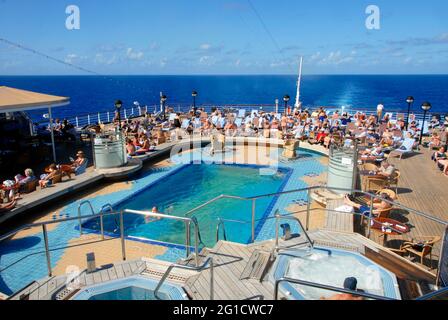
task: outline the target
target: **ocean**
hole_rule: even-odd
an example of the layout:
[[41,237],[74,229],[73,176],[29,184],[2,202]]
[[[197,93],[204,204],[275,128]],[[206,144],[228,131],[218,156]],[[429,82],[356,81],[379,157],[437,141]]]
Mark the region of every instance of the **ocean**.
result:
[[[133,102],[137,101],[142,105],[152,106],[159,104],[160,91],[168,97],[167,105],[192,104],[191,91],[198,91],[197,104],[217,105],[232,104],[274,104],[275,99],[279,99],[281,105],[283,96],[287,94],[291,96],[291,104],[294,104],[297,77],[290,75],[250,75],[226,76],[222,75],[172,76],[4,76],[0,76],[0,84],[23,89],[70,97],[71,105],[54,109],[54,116],[59,118],[72,117],[76,115],[114,110],[114,100],[119,99],[124,102],[124,107],[132,107]],[[432,103],[432,113],[448,113],[448,75],[304,75],[302,81],[302,101],[305,106],[328,106],[360,108],[375,108],[381,101],[385,106],[385,110],[407,109],[406,98],[411,94],[415,99],[413,110],[420,111],[421,102],[428,101]],[[41,121],[44,110],[31,112],[33,119]]]

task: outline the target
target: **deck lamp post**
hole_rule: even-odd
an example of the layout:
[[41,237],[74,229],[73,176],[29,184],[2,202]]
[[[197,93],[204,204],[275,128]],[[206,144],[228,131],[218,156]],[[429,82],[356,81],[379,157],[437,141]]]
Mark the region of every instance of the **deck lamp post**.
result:
[[195,115],[197,110],[196,105],[196,98],[198,94],[197,91],[193,91],[192,93],[193,101],[193,107],[194,113]]
[[165,105],[167,98],[167,96],[166,95],[162,95],[161,98],[161,102],[163,110],[163,120],[166,121],[166,109]]
[[408,130],[409,122],[410,113],[411,107],[414,102],[414,98],[411,96],[409,96],[406,100],[406,101],[408,104],[407,116],[406,121],[406,130]]
[[119,129],[121,132],[121,113],[120,113],[122,105],[122,101],[120,100],[116,100],[115,103],[115,107],[117,112],[119,125]]
[[285,115],[289,114],[287,113],[288,109],[287,111],[288,102],[290,101],[290,97],[289,95],[285,95],[283,99],[283,100],[285,103]]
[[427,112],[431,109],[431,104],[428,102],[424,102],[421,107],[424,112],[423,120],[422,125],[420,136],[420,142],[419,140],[420,146],[422,143],[423,135],[424,131],[424,127],[426,119]]

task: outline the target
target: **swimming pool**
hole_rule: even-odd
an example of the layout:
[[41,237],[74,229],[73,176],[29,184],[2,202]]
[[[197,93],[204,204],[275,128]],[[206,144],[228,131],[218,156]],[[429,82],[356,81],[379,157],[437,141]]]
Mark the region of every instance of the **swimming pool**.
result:
[[[75,295],[72,300],[157,300],[154,294],[154,291],[157,285],[157,281],[143,276],[134,276],[122,279],[116,280],[85,288]],[[167,282],[162,285],[158,295],[163,300],[188,300],[188,298],[182,287]]]
[[[114,205],[114,209],[119,210],[123,209],[144,210],[149,211],[155,206],[163,213],[176,216],[184,216],[185,213],[211,199],[223,194],[247,197],[277,192],[282,190],[288,179],[290,170],[285,168],[279,168],[274,175],[260,175],[260,166],[237,165],[201,164],[190,164],[183,166],[168,176],[153,183],[141,191]],[[245,223],[226,223],[226,228],[228,240],[247,244],[251,236],[251,229],[250,225],[252,205],[250,201],[244,201],[232,199],[222,199],[194,213],[194,217],[197,217],[203,244],[210,247],[214,246],[218,218],[248,221]],[[126,236],[141,239],[148,239],[160,241],[166,243],[182,245],[185,243],[185,224],[179,221],[167,220],[162,220],[150,222],[142,216],[131,214],[124,215],[125,232]],[[256,219],[260,219],[270,212],[276,199],[271,198],[257,200],[255,213]],[[104,219],[104,230],[109,233],[119,234],[118,218],[109,216]],[[82,228],[99,231],[99,218],[84,222]]]
[[[318,283],[332,286],[342,288],[344,281],[347,277],[355,277],[358,282],[358,289],[368,293],[399,299],[400,297],[396,276],[380,266],[363,256],[357,253],[342,250],[321,248],[316,248],[309,253],[305,251],[289,251],[279,256],[274,265],[270,277],[271,281],[284,277]],[[324,290],[301,285],[291,284],[285,282],[279,285],[281,289],[284,293],[288,293],[289,298],[300,300],[317,300],[323,297],[329,298],[336,293],[332,291]]]

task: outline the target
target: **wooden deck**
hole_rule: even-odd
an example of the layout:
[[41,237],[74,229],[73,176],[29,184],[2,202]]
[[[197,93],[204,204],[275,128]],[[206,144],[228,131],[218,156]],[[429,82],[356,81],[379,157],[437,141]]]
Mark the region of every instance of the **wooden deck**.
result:
[[[435,163],[431,161],[431,151],[423,147],[420,151],[401,160],[397,158],[391,158],[390,162],[396,166],[400,171],[401,175],[398,187],[398,202],[408,207],[428,214],[433,217],[448,221],[448,177],[445,177],[437,167]],[[444,226],[440,224],[408,211],[400,209],[392,210],[391,217],[392,218],[412,226],[410,232],[406,234],[398,236],[389,236],[386,246],[397,249],[404,240],[410,240],[414,238],[437,236],[443,237],[444,230]],[[431,263],[432,267],[436,269],[441,246],[440,242],[435,245],[434,252],[435,256]],[[373,231],[371,235],[371,239],[382,244],[384,239],[380,232]],[[428,260],[427,266],[431,266]]]

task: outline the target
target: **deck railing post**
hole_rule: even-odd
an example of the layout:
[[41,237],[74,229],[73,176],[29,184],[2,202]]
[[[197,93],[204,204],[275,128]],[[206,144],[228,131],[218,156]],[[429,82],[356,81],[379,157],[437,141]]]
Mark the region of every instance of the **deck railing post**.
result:
[[77,116],[75,118],[76,127],[79,128],[79,120]]
[[199,235],[199,231],[197,223],[194,224],[195,228],[195,263],[196,267],[199,267]]
[[101,119],[99,111],[97,117],[98,115],[98,124],[101,124]]
[[214,299],[214,265],[213,258],[211,258],[210,261],[210,300],[213,301]]
[[311,188],[309,188],[307,192],[307,205],[306,222],[306,231],[309,231],[309,225],[310,215],[311,201]]
[[186,235],[186,257],[187,259],[190,255],[190,221],[186,221],[185,223]]
[[90,119],[90,114],[88,114],[87,117],[88,121],[88,125],[90,125],[91,124]]
[[255,221],[256,203],[256,199],[253,199],[252,202],[252,216],[251,233],[252,243],[256,242],[255,241]]
[[126,255],[125,242],[124,227],[123,210],[121,210],[120,213],[120,235],[121,239],[122,255],[123,261],[126,261]]
[[100,225],[101,237],[103,241],[104,239],[104,225],[103,214],[103,210],[101,210],[100,213]]
[[108,110],[107,115],[107,121],[109,124],[110,120],[110,113]]
[[370,238],[371,232],[372,219],[373,213],[373,209],[374,199],[371,195],[370,204],[370,211],[368,215],[368,225],[367,238]]
[[44,241],[46,258],[48,271],[48,276],[52,276],[51,260],[49,248],[48,237],[47,229],[45,224],[43,224],[42,227]]

